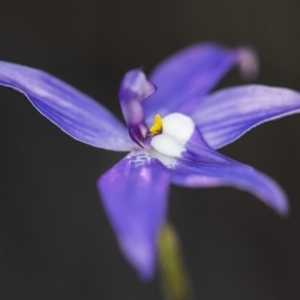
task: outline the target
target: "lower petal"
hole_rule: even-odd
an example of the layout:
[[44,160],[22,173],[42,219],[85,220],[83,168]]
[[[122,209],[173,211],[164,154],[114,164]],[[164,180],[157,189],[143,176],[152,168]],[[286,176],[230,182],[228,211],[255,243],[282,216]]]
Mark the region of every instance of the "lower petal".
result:
[[282,215],[286,215],[288,213],[289,209],[288,201],[283,191],[277,183],[267,176],[249,166],[237,162],[227,158],[224,156],[215,152],[216,157],[215,162],[212,162],[213,155],[210,151],[209,155],[209,159],[205,159],[205,155],[197,161],[192,161],[181,159],[174,159],[173,163],[168,165],[171,170],[171,181],[175,184],[188,187],[207,187],[230,186],[247,191],[251,193],[260,199],[266,204]]
[[129,261],[137,270],[143,279],[150,279],[154,273],[156,261],[156,244],[159,231],[166,217],[167,205],[167,196],[169,185],[169,174],[167,169],[156,159],[143,152],[132,152],[101,177],[98,182],[98,188],[103,201],[104,207],[115,231],[121,248],[125,256]]

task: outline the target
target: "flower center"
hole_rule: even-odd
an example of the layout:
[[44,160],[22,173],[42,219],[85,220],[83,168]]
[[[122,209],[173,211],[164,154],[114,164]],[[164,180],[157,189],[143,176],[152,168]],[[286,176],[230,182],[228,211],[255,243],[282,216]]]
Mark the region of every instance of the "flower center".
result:
[[[161,119],[159,115],[156,115],[154,125],[150,129],[150,133],[155,132],[162,133],[153,136],[150,143],[153,148],[157,151],[161,153],[169,156],[178,157],[182,156],[182,152],[186,151],[186,146],[193,134],[195,129],[195,125],[192,119],[185,115],[178,113],[172,113]],[[155,130],[159,127],[160,131]],[[163,125],[163,131],[162,128],[162,123]]]

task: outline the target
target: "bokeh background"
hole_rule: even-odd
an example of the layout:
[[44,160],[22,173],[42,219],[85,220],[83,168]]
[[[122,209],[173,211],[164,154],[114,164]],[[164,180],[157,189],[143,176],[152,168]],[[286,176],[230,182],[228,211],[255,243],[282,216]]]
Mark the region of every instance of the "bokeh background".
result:
[[[124,155],[90,147],[73,140],[36,112],[23,97],[9,90],[0,88],[0,170],[1,174],[0,203],[0,299],[87,300],[140,300],[161,299],[159,277],[147,284],[141,283],[136,274],[121,255],[114,235],[97,194],[95,183],[98,177]],[[78,1],[0,0],[0,59],[24,64],[48,71],[97,99],[121,118],[117,96],[119,81],[128,69],[141,66],[148,72],[162,59],[182,47],[202,41],[216,41],[232,46],[243,44],[252,45],[258,52],[261,62],[261,73],[256,82],[300,90],[300,2],[296,0],[149,0],[94,0]],[[257,128],[220,151],[238,160],[250,164],[275,178],[285,189],[291,201],[291,216],[287,219],[282,219],[252,196],[246,193],[228,188],[192,190],[176,187],[171,188],[169,216],[180,234],[186,264],[193,282],[196,299],[223,300],[300,299],[300,115],[295,115]],[[220,84],[219,88],[243,83],[234,69]]]

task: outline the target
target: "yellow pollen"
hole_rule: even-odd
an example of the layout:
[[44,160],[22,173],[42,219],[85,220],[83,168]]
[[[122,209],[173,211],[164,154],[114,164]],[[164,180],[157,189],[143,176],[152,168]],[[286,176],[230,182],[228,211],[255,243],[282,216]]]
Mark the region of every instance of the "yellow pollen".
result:
[[154,135],[155,135],[162,132],[163,123],[162,120],[161,116],[158,114],[156,114],[154,122],[151,128],[150,127],[150,132]]

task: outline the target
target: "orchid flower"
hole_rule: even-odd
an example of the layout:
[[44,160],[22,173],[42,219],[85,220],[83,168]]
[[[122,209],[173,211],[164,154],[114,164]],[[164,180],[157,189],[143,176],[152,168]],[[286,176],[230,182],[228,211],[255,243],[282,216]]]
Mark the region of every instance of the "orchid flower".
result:
[[257,125],[290,114],[300,112],[300,93],[291,90],[258,85],[247,85],[228,88],[206,95],[233,66],[240,65],[243,76],[249,76],[258,70],[254,55],[249,49],[243,48],[230,49],[216,44],[196,44],[181,51],[166,59],[155,68],[148,80],[141,69],[135,69],[126,73],[120,85],[119,100],[127,128],[110,112],[100,104],[67,84],[42,71],[8,62],[0,62],[0,85],[11,88],[25,95],[37,110],[66,133],[77,140],[93,146],[115,151],[128,151],[129,154],[99,178],[97,186],[105,209],[116,234],[121,249],[126,258],[144,279],[150,279],[154,274],[156,262],[156,247],[158,235],[166,218],[168,190],[171,183],[190,188],[203,187],[232,186],[250,192],[283,216],[288,213],[288,201],[283,191],[272,179],[251,167],[220,154],[215,150],[232,142]]

